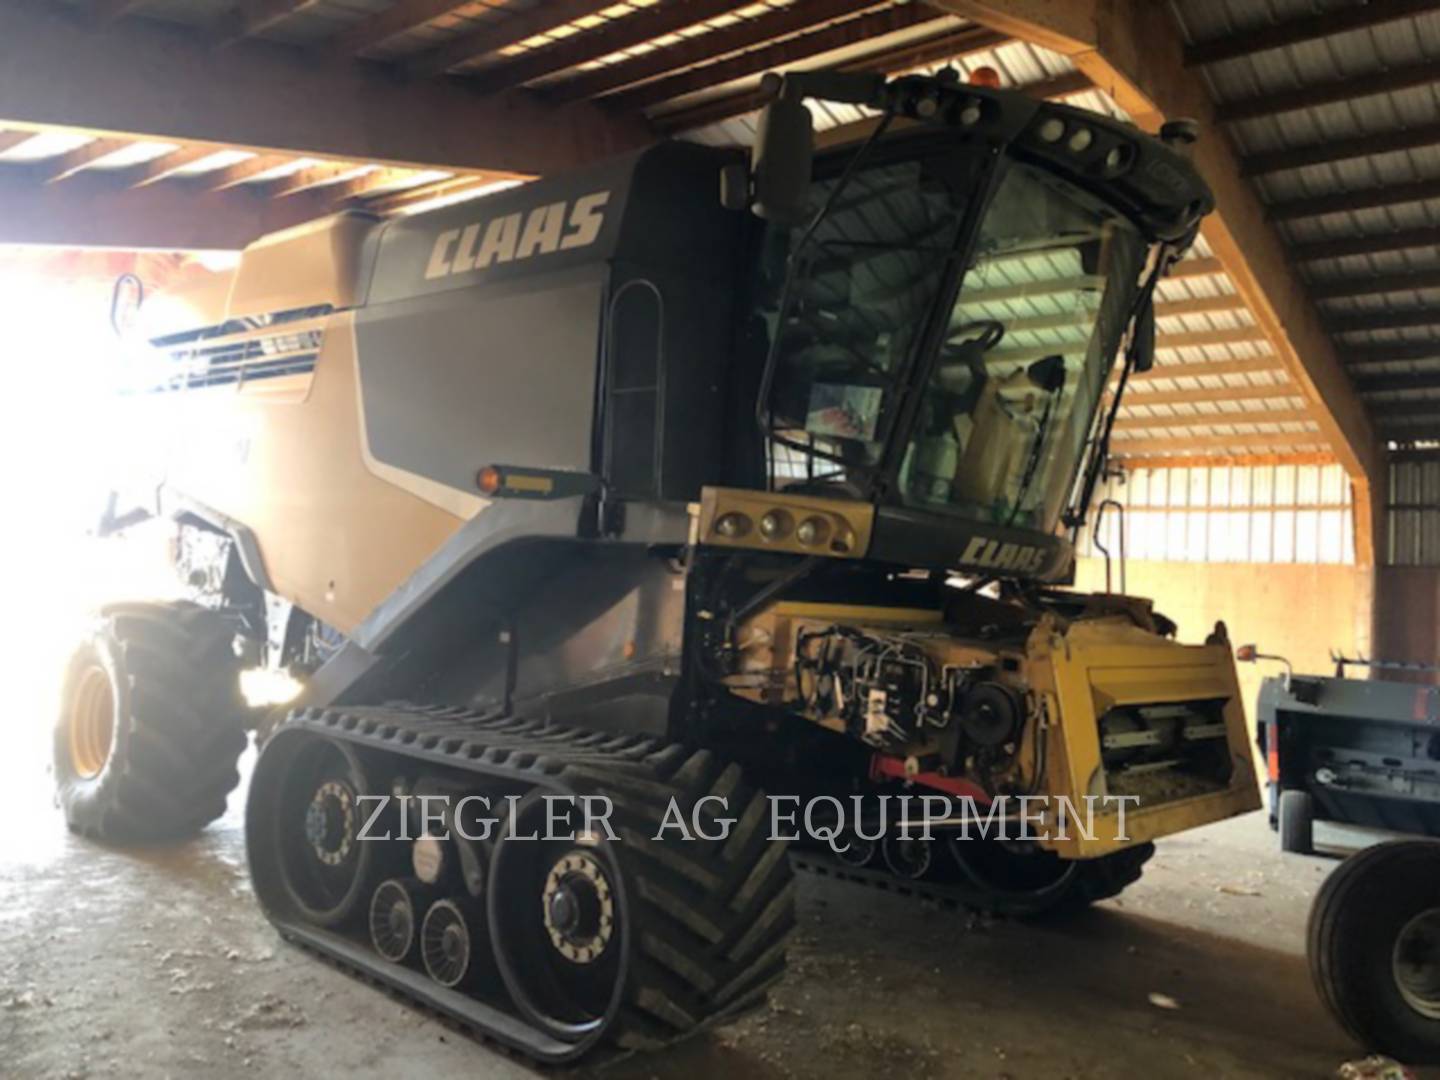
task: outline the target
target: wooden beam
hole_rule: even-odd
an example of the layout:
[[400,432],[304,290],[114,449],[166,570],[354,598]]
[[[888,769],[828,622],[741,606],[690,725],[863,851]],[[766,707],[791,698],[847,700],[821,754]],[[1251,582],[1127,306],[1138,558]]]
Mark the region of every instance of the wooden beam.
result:
[[213,43],[216,48],[224,48],[248,37],[258,35],[305,9],[316,6],[322,0],[241,0],[220,21],[215,32]]
[[[702,90],[775,69],[781,69],[802,60],[949,17],[922,4],[912,3],[870,12],[794,36],[782,41],[647,83],[609,98],[607,102],[617,109],[637,111]],[[808,11],[809,5],[799,5]]]
[[1138,0],[937,0],[938,4],[995,30],[1056,49],[1109,93],[1128,114],[1151,125],[1165,118],[1190,117],[1205,134],[1193,148],[1194,162],[1215,193],[1217,210],[1202,223],[1202,233],[1271,342],[1277,357],[1315,411],[1321,439],[1340,458],[1352,482],[1356,508],[1356,551],[1359,565],[1374,565],[1376,533],[1383,537],[1383,521],[1372,493],[1385,479],[1383,452],[1362,402],[1332,342],[1293,268],[1292,256],[1266,215],[1254,188],[1240,177],[1239,162],[1228,140],[1216,128],[1219,123],[1209,89],[1197,73],[1184,68],[1184,48],[1168,5]]
[[82,146],[53,158],[43,159],[35,163],[33,175],[43,183],[50,184],[65,180],[89,168],[98,161],[132,145],[132,139],[98,138]]
[[1238,294],[1222,293],[1212,296],[1192,297],[1180,300],[1158,300],[1155,304],[1155,314],[1157,318],[1166,318],[1246,309],[1246,304]]
[[272,198],[283,198],[314,189],[327,187],[352,174],[362,167],[354,164],[332,163],[325,163],[300,169],[264,186],[265,193]]
[[36,132],[32,131],[0,131],[0,155],[29,141],[35,136]]
[[126,20],[98,31],[66,5],[16,0],[0,5],[0,126],[54,126],[144,139],[417,168],[545,174],[650,143],[654,135],[638,118],[610,115],[587,103],[548,105],[527,94],[478,95],[453,81],[405,82],[377,65],[319,59],[311,53],[273,42],[252,39],[217,52],[188,28],[149,20]]
[[238,250],[261,236],[323,215],[331,209],[328,200],[311,194],[280,201],[245,191],[212,193],[190,184],[159,184],[132,190],[117,178],[93,171],[61,184],[39,185],[28,175],[11,176],[0,173],[0,244],[180,251]]
[[464,191],[487,186],[494,183],[496,179],[470,176],[461,176],[437,180],[400,191],[377,196],[368,200],[366,207],[380,213],[398,212],[411,206],[443,197],[457,195]]
[[[416,176],[413,171],[384,168],[378,168],[362,175],[327,186],[324,194],[338,202],[369,198],[381,192],[388,194],[403,194],[427,185],[413,185],[391,192],[387,191]],[[475,183],[473,177],[465,177],[465,182]],[[447,177],[450,181],[456,178]]]
[[1363,393],[1372,393],[1396,391],[1424,391],[1440,389],[1440,371],[1414,373],[1395,373],[1358,376],[1355,381],[1358,390]]
[[1131,376],[1132,381],[1145,382],[1161,379],[1196,378],[1211,376],[1240,375],[1283,372],[1283,368],[1275,357],[1259,357],[1233,360],[1197,362],[1193,363],[1157,364],[1147,372],[1136,373]]
[[1183,260],[1171,267],[1166,275],[1166,279],[1182,279],[1200,276],[1212,276],[1226,273],[1225,265],[1218,258],[1210,257],[1190,257]]
[[1372,412],[1379,421],[1412,419],[1417,417],[1432,418],[1440,421],[1440,399],[1428,399],[1417,401],[1391,401],[1371,403]]
[[[476,29],[447,40],[434,49],[420,54],[404,63],[406,70],[412,78],[434,78],[458,66],[587,17],[593,16],[614,4],[605,0],[552,0],[518,14],[508,14],[502,10],[497,17],[481,23]],[[576,36],[590,37],[592,32]]]
[[1352,368],[1405,361],[1440,359],[1440,342],[1411,342],[1398,344],[1357,346],[1362,351],[1347,357],[1346,363]]
[[1116,431],[1128,431],[1159,428],[1209,428],[1219,425],[1308,422],[1313,419],[1307,409],[1261,410],[1232,411],[1162,416],[1146,416],[1124,415],[1118,418],[1115,425]]
[[1370,3],[1349,8],[1333,9],[1317,15],[1306,15],[1265,27],[1252,27],[1237,34],[1186,46],[1183,59],[1187,67],[1206,65],[1376,26],[1440,9],[1438,0],[1375,0]]
[[1430,124],[1394,131],[1368,133],[1359,137],[1327,141],[1293,148],[1254,154],[1241,159],[1239,166],[1241,176],[1247,178],[1287,170],[1413,149],[1421,149],[1440,145],[1440,124]]
[[1222,123],[1241,121],[1360,99],[1431,84],[1440,81],[1440,61],[1426,61],[1420,63],[1365,73],[1331,81],[1239,100],[1215,106],[1215,119]]
[[1237,448],[1274,448],[1292,446],[1323,445],[1325,441],[1323,434],[1317,430],[1300,432],[1254,433],[1223,435],[1182,435],[1158,437],[1130,437],[1113,440],[1110,450],[1116,455],[1161,453],[1171,450],[1181,451],[1208,448],[1227,450]]
[[1292,258],[1298,261],[1327,259],[1435,246],[1440,243],[1440,227],[1431,226],[1362,236],[1333,239],[1293,245],[1290,250]]
[[1396,274],[1367,276],[1362,278],[1344,278],[1310,282],[1309,288],[1311,295],[1318,299],[1329,299],[1440,288],[1440,269]]
[[[1240,467],[1299,465],[1312,465],[1327,466],[1337,463],[1334,455],[1327,452],[1255,453],[1198,455],[1150,456],[1133,456],[1120,453],[1116,447],[1112,447],[1112,456],[1129,471],[1182,468]],[[1244,506],[1233,509],[1245,510]]]
[[1426,308],[1401,311],[1377,311],[1329,317],[1326,321],[1327,329],[1332,333],[1341,333],[1398,328],[1436,326],[1440,324],[1440,309]]
[[247,183],[255,178],[280,166],[293,159],[279,156],[262,154],[206,174],[197,181],[209,191],[224,191]]
[[143,187],[171,177],[184,169],[217,153],[214,147],[204,145],[183,147],[162,155],[138,166],[128,172],[127,180],[131,188]]
[[1289,220],[1391,206],[1440,198],[1440,180],[1427,180],[1411,183],[1399,184],[1297,199],[1269,205],[1266,212],[1271,220]]
[[808,3],[767,10],[730,26],[694,36],[635,57],[589,71],[545,89],[546,98],[559,101],[571,101],[592,98],[763,44],[876,6],[878,0],[812,0]]
[[1203,401],[1219,401],[1269,399],[1292,399],[1301,397],[1298,388],[1288,384],[1265,384],[1261,385],[1245,385],[1199,386],[1182,390],[1164,391],[1128,391],[1122,406],[1122,416],[1131,405],[1163,405],[1186,404]]
[[391,39],[449,14],[470,4],[474,0],[399,0],[401,1],[358,22],[321,46],[323,51],[333,56],[348,59],[361,54]]

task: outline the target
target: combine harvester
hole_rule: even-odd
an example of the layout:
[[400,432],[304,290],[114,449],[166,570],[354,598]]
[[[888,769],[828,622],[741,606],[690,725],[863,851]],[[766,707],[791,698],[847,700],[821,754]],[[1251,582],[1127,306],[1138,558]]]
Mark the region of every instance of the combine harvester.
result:
[[[72,828],[110,843],[189,835],[222,812],[249,724],[262,746],[246,806],[249,862],[258,899],[281,934],[541,1062],[667,1043],[753,1007],[782,973],[793,916],[793,866],[775,828],[808,799],[863,811],[812,831],[847,828],[842,861],[796,860],[849,878],[1023,915],[1076,909],[1137,879],[1156,838],[1257,809],[1258,794],[1229,645],[1182,646],[1146,600],[1062,591],[1128,376],[1153,362],[1155,284],[1188,248],[1213,200],[1185,153],[1194,129],[1172,124],[1156,138],[1102,116],[943,76],[894,79],[819,72],[773,78],[754,157],[677,142],[477,201],[391,221],[351,213],[257,242],[223,283],[190,297],[187,314],[151,332],[160,372],[128,402],[171,441],[162,477],[138,500],[116,497],[111,527],[151,514],[176,523],[176,561],[193,603],[115,605],[73,659],[55,744],[59,795]],[[246,714],[235,687],[243,663],[262,663],[301,675],[304,695],[287,717]],[[870,106],[881,115],[861,140],[816,153],[805,97]],[[964,837],[975,817],[1020,796],[1042,800],[1043,839]],[[878,795],[929,795],[931,830],[876,825]],[[547,841],[546,816],[567,799],[611,812]],[[1057,828],[1056,806],[1100,805],[1089,830]]]

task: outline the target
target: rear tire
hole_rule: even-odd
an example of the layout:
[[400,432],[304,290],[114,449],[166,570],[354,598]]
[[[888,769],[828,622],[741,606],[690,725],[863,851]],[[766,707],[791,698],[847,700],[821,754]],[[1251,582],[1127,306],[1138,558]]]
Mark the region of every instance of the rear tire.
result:
[[1353,855],[1329,876],[1316,897],[1309,919],[1307,949],[1313,979],[1320,997],[1337,1021],[1364,1047],[1411,1064],[1440,1064],[1440,842],[1420,840],[1388,842]]
[[1305,855],[1314,854],[1313,834],[1314,816],[1313,797],[1306,791],[1290,789],[1281,791],[1279,806],[1279,827],[1280,845],[1283,852]]
[[232,648],[234,632],[228,620],[217,612],[184,602],[119,604],[104,608],[91,636],[77,647],[66,668],[54,741],[53,759],[57,798],[71,830],[110,844],[149,843],[187,838],[224,813],[227,795],[238,783],[237,761],[247,742],[243,724],[246,710],[239,686],[239,661]]

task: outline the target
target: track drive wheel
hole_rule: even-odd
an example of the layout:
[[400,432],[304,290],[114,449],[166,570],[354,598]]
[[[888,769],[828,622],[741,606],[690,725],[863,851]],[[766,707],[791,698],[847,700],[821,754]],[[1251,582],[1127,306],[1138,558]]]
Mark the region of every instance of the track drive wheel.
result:
[[116,604],[103,609],[92,634],[77,647],[65,669],[59,714],[55,728],[53,762],[57,799],[72,831],[109,843],[148,843],[187,838],[224,813],[228,793],[239,783],[236,763],[247,742],[243,724],[246,712],[239,685],[239,661],[232,648],[233,628],[224,615],[184,602]]
[[1309,918],[1307,948],[1312,975],[1321,999],[1343,1027],[1366,1048],[1414,1065],[1440,1064],[1440,841],[1404,840],[1377,845],[1350,857],[1328,877],[1315,899]]
[[1119,894],[1141,876],[1143,865],[1154,853],[1154,845],[1146,843],[1092,860],[1066,860],[1031,843],[999,840],[992,838],[965,838],[959,833],[949,837],[950,852],[963,878],[992,898],[996,908],[1021,918],[1062,918],[1076,913],[1096,902]]
[[[578,1044],[604,1040],[625,1048],[656,1048],[757,1006],[784,971],[786,943],[794,923],[794,885],[785,844],[768,840],[765,796],[744,784],[737,766],[720,764],[706,751],[691,753],[671,746],[653,755],[643,778],[573,766],[564,777],[574,788],[610,799],[613,839],[598,825],[587,833],[577,820],[573,838],[544,839],[547,805],[538,790],[520,801],[502,827],[491,866],[488,893],[489,934],[507,991],[526,1019],[555,1038]],[[674,827],[660,833],[671,798],[688,824],[697,799],[707,795],[726,795],[733,823],[727,839],[683,839]]]

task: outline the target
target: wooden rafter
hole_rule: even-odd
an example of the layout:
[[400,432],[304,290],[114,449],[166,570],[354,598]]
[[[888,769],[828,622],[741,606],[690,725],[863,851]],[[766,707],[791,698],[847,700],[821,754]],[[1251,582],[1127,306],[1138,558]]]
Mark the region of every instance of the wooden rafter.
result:
[[178,148],[151,160],[136,167],[127,174],[127,181],[132,188],[143,187],[172,177],[186,168],[215,155],[218,151],[214,146],[198,145]]
[[1305,452],[1275,453],[1253,452],[1236,454],[1176,455],[1157,457],[1123,453],[1117,445],[1112,448],[1112,456],[1129,471],[1184,468],[1241,467],[1301,465],[1327,466],[1337,463],[1335,456],[1327,452]]
[[1183,260],[1172,266],[1166,275],[1167,279],[1183,279],[1195,277],[1219,275],[1225,273],[1225,268],[1220,259],[1213,257],[1191,257]]
[[1311,418],[1307,409],[1257,410],[1228,411],[1162,416],[1146,416],[1124,415],[1117,419],[1114,430],[1123,431],[1162,428],[1184,429],[1189,428],[1208,428],[1220,425],[1308,422]]
[[209,192],[197,185],[179,183],[157,184],[133,190],[112,176],[96,172],[83,173],[61,184],[39,184],[18,169],[15,175],[0,172],[0,243],[64,247],[178,251],[237,250],[263,235],[324,215],[331,206],[326,198],[309,194],[277,201],[249,191]]
[[785,39],[633,88],[609,99],[618,108],[641,109],[774,69],[779,69],[824,53],[847,47],[892,33],[944,19],[945,15],[921,4],[909,4],[899,7],[887,7],[803,32]]
[[220,21],[214,33],[214,43],[216,47],[224,47],[249,37],[258,35],[298,13],[317,5],[322,0],[241,0]]
[[1347,356],[1346,363],[1352,368],[1405,361],[1440,359],[1440,342],[1409,342],[1394,344],[1358,346],[1361,351]]
[[1290,250],[1292,258],[1299,261],[1328,259],[1434,246],[1440,243],[1440,227],[1431,227],[1396,230],[1390,232],[1326,240],[1292,245]]
[[305,167],[278,179],[266,185],[266,193],[273,198],[284,198],[315,189],[327,187],[354,174],[364,166],[339,163],[325,163],[317,165]]
[[592,98],[773,41],[876,6],[877,0],[812,0],[808,3],[767,10],[729,26],[692,37],[640,55],[584,73],[546,90],[547,96],[559,102]]
[[469,4],[474,0],[399,0],[401,1],[359,22],[342,32],[323,46],[324,51],[334,56],[348,59],[361,54],[393,38],[445,16]]
[[1240,175],[1246,178],[1337,161],[1360,159],[1378,154],[1440,146],[1440,124],[1429,124],[1393,131],[1368,132],[1360,137],[1324,141],[1319,143],[1255,154],[1242,158],[1239,165]]
[[50,184],[66,180],[91,167],[97,162],[132,145],[128,139],[98,138],[82,146],[53,158],[48,158],[38,162],[35,168],[37,177],[43,183]]
[[29,141],[34,135],[34,131],[0,131],[0,153],[4,153]]
[[1412,310],[1398,311],[1378,311],[1330,317],[1326,322],[1327,328],[1333,333],[1340,333],[1413,327],[1440,326],[1440,310],[1424,307]]
[[1158,363],[1148,371],[1131,375],[1132,381],[1145,382],[1160,379],[1198,378],[1218,376],[1278,373],[1283,371],[1279,361],[1272,357],[1258,357],[1232,360],[1166,364]]
[[1153,437],[1129,437],[1115,440],[1111,445],[1112,452],[1119,455],[1163,453],[1170,450],[1181,451],[1209,448],[1225,450],[1235,448],[1274,448],[1292,446],[1323,445],[1325,437],[1317,430],[1296,432],[1254,433],[1222,435],[1185,435]]
[[474,30],[457,36],[407,62],[405,66],[408,73],[415,78],[435,77],[463,64],[595,14],[613,5],[613,0],[552,0],[518,14],[507,15],[487,21]]
[[1426,289],[1440,288],[1440,271],[1431,270],[1396,274],[1367,276],[1362,278],[1343,278],[1312,282],[1309,287],[1311,294],[1317,299],[1329,299]]
[[1214,387],[1200,386],[1183,390],[1163,391],[1133,391],[1127,394],[1123,408],[1133,405],[1165,405],[1188,404],[1203,401],[1255,400],[1272,399],[1293,399],[1300,396],[1298,389],[1288,384],[1266,384],[1237,386],[1227,385]]
[[1425,61],[1298,88],[1261,95],[1219,105],[1215,109],[1215,119],[1223,123],[1252,119],[1370,97],[1434,83],[1440,80],[1440,61]]
[[1155,304],[1155,314],[1157,318],[1167,318],[1198,314],[1242,310],[1246,310],[1246,305],[1243,299],[1236,294],[1230,293],[1221,293],[1213,296],[1192,297],[1179,300],[1157,300]]
[[216,191],[224,191],[252,181],[257,177],[286,163],[289,159],[273,155],[259,155],[207,174],[198,179],[207,190]]
[[1433,372],[1380,374],[1374,375],[1362,375],[1356,378],[1355,384],[1362,393],[1374,393],[1394,391],[1426,391],[1440,389],[1440,371]]
[[1440,180],[1425,180],[1417,182],[1391,185],[1290,200],[1268,206],[1267,213],[1272,220],[1287,220],[1399,205],[1414,202],[1440,198]]
[[216,52],[194,29],[153,20],[120,20],[97,34],[84,14],[64,4],[0,4],[0,127],[63,127],[119,137],[186,144],[204,142],[255,152],[448,171],[548,173],[649,144],[654,135],[641,119],[605,112],[588,103],[548,104],[527,93],[478,94],[452,80],[405,81],[376,64],[319,62],[311,52],[261,39]]
[[1266,27],[1250,28],[1234,35],[1186,46],[1184,53],[1185,66],[1206,65],[1380,25],[1401,19],[1440,10],[1438,0],[1377,0],[1371,3],[1288,20]]
[[[324,190],[326,195],[339,202],[365,198],[398,186],[408,181],[412,181],[416,174],[412,171],[383,168],[378,168],[348,180],[341,181],[328,186]],[[399,194],[413,189],[407,186],[395,194]],[[474,178],[466,178],[470,183],[474,183]]]

